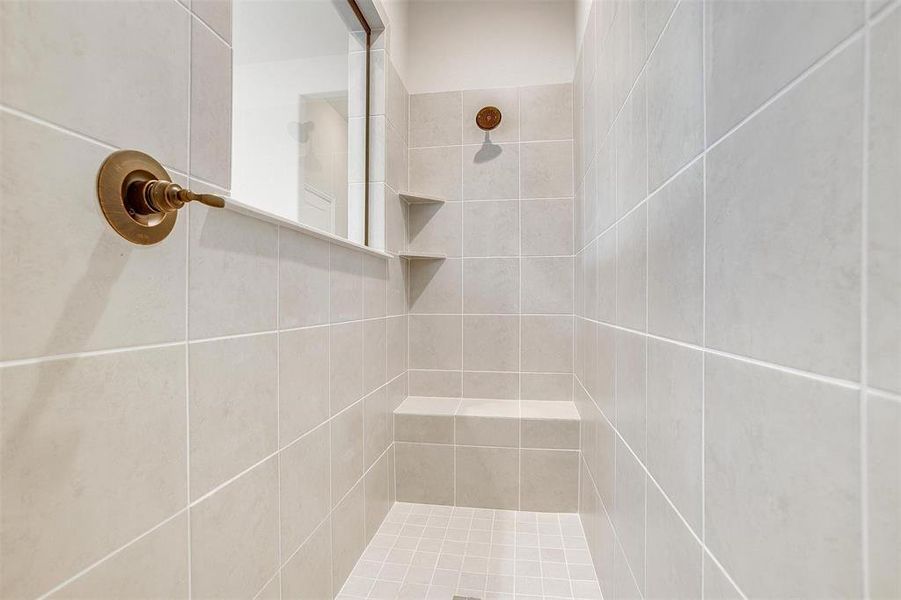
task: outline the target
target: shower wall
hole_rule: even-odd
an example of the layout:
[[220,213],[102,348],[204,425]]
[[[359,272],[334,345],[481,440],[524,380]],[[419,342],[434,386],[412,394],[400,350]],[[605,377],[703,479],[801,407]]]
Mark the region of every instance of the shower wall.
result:
[[[293,228],[236,212],[190,205],[167,240],[150,248],[130,245],[107,225],[96,204],[96,173],[105,156],[119,148],[137,148],[156,156],[184,186],[228,194],[230,175],[231,19],[229,2],[163,0],[140,2],[2,2],[0,8],[3,41],[0,101],[2,132],[0,242],[0,598],[41,596],[107,598],[331,597],[337,591],[393,501],[392,409],[406,396],[406,286],[402,261],[312,237]],[[373,49],[373,211],[394,194],[384,173],[407,172],[404,157],[384,151],[386,122],[405,130],[406,92],[392,70],[383,35]],[[392,251],[392,238],[375,231]],[[385,227],[401,228],[390,214]]]
[[[573,297],[572,176],[572,85],[558,85],[416,94],[410,96],[409,190],[446,199],[446,204],[411,207],[407,228],[408,249],[447,254],[443,261],[415,261],[409,270],[409,383],[410,395],[505,399],[572,400]],[[475,125],[475,114],[485,105],[496,105],[503,113],[501,125],[487,135]]]
[[901,158],[901,10],[898,2],[682,2],[590,1],[575,77],[576,401],[583,419],[581,513],[605,597],[765,598],[901,597],[901,485],[901,378],[901,254],[898,192]]

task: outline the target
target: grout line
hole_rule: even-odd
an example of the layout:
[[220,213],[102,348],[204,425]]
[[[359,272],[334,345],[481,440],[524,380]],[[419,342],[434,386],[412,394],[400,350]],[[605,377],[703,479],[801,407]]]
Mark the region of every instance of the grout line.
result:
[[868,16],[871,0],[865,0],[863,4],[865,13],[864,38],[863,92],[862,131],[861,216],[860,325],[860,369],[859,373],[861,385],[859,400],[859,405],[861,520],[861,562],[862,592],[863,598],[871,598],[870,577],[869,527],[870,523],[869,507],[868,440],[868,415],[869,409],[867,393],[868,376],[868,356],[869,334],[868,329],[869,275],[868,271],[869,227],[869,122],[871,97],[870,92],[871,74],[871,26]]

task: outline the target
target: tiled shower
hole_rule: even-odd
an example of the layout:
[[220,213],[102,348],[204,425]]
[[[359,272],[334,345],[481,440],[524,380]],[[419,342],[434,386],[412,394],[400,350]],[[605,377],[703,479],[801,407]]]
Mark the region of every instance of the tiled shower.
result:
[[[819,598],[901,599],[901,37],[900,0],[598,0],[515,2],[380,0],[358,2],[373,28],[368,54],[368,179],[350,185],[368,189],[368,245],[262,213],[233,196],[233,65],[237,0],[19,0],[0,3],[0,554],[0,598],[522,599]],[[149,153],[184,187],[226,197],[227,208],[185,207],[169,237],[151,246],[132,245],[109,227],[98,205],[98,169],[110,152],[130,147]],[[499,126],[484,132],[474,116],[489,105],[504,115]]]

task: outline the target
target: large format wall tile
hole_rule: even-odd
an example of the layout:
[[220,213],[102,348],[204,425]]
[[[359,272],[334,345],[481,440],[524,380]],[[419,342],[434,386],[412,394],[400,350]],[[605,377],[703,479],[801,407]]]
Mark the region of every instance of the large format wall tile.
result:
[[315,325],[329,322],[330,273],[329,268],[329,242],[283,228],[279,232],[279,262],[278,266],[279,326],[286,328]]
[[572,196],[573,192],[572,157],[572,142],[564,141],[562,142],[540,142],[521,144],[520,149],[521,171],[521,198],[563,198]]
[[[0,221],[0,360],[15,359],[183,340],[185,335],[185,255],[186,215],[181,216],[168,239],[151,247],[136,246],[123,239],[110,228],[97,209],[96,172],[109,151],[103,147],[3,112],[0,118],[2,133],[0,164],[0,189],[6,202]],[[7,15],[21,9],[3,5],[5,27]],[[39,14],[47,8],[35,6],[30,8]],[[65,251],[59,249],[64,239]]]
[[[1,19],[4,50],[0,64],[4,81],[0,95],[0,102],[56,124],[121,148],[136,148],[148,153],[164,164],[186,173],[188,161],[188,143],[190,14],[175,2],[140,1],[125,3],[73,3],[67,2],[3,3]],[[136,22],[141,24],[139,30],[154,35],[136,35]],[[116,48],[129,48],[128,54],[110,50]],[[98,24],[102,24],[104,35],[97,35]]]
[[494,145],[462,146],[463,174],[463,200],[494,200],[518,198],[520,189],[520,146],[516,144],[492,144]]
[[622,110],[615,126],[616,152],[616,216],[621,217],[647,197],[648,190],[647,179],[648,159],[645,75],[635,87]]
[[616,448],[615,507],[613,511],[612,519],[618,538],[635,579],[639,590],[644,589],[644,572],[646,541],[645,537],[646,515],[646,475],[635,456],[617,439]]
[[529,200],[520,202],[521,218],[521,254],[526,255],[556,256],[573,254],[573,199],[567,199]]
[[652,191],[704,149],[704,125],[702,43],[702,1],[688,0],[680,3],[650,60],[647,69],[648,188]]
[[647,338],[643,335],[617,329],[615,337],[616,355],[615,359],[616,381],[616,426],[623,438],[642,461],[646,461],[645,443],[646,437],[647,407],[646,389],[647,383]]
[[332,538],[332,590],[339,590],[347,578],[364,549],[364,492],[362,479],[335,508],[333,513],[331,534]]
[[460,148],[455,146],[432,148],[410,148],[408,157],[409,163],[409,185],[411,191],[436,197],[449,201],[460,200],[462,192],[462,181],[461,177],[462,159]]
[[660,492],[656,486],[648,485],[647,494],[647,530],[646,587],[645,594],[647,598],[701,598],[702,549],[700,545]]
[[712,143],[829,51],[862,24],[864,4],[853,0],[840,0],[829,2],[809,2],[802,0],[792,0],[778,3],[749,1],[708,3],[706,10],[706,57],[708,116],[708,141]]
[[410,96],[410,148],[423,147],[457,145],[461,143],[461,130],[462,96],[461,92],[443,92],[439,93],[415,94]]
[[861,589],[860,423],[858,391],[719,356],[707,355],[705,377],[705,517],[707,545],[747,595],[757,597],[857,597]]
[[[218,38],[196,18],[191,23],[190,166],[191,175],[203,179],[226,189],[230,189],[232,148],[231,124],[232,114],[232,49]],[[232,2],[221,2],[229,8]]]
[[214,209],[192,203],[189,207],[189,332],[192,339],[271,330],[276,327],[277,265],[277,228],[272,224],[227,210]]
[[52,598],[89,598],[93,600],[115,600],[123,598],[141,599],[164,598],[188,598],[188,514],[183,512],[174,518],[140,539],[50,596]]
[[518,314],[520,307],[520,258],[470,258],[463,260],[463,299],[462,308],[464,313],[489,314]]
[[704,234],[703,163],[699,160],[648,200],[647,265],[647,316],[649,333],[697,344],[702,343]]
[[859,371],[860,331],[861,164],[862,46],[858,43],[847,48],[710,152],[707,163],[707,342],[711,347],[784,365],[847,379],[856,379]]
[[573,138],[573,122],[572,118],[573,104],[573,89],[571,84],[558,84],[526,87],[519,89],[520,105],[522,112],[520,117],[521,129],[520,139],[524,141],[549,140],[567,140]]
[[575,512],[578,507],[578,474],[579,453],[575,451],[557,450],[538,450],[524,449],[521,453],[521,504],[520,509],[526,511]]
[[[492,201],[464,202],[462,209],[463,220],[462,224],[463,256],[469,257],[492,256],[515,256],[519,254],[520,242],[520,202],[515,199],[505,201]],[[523,231],[526,223],[522,223]]]
[[325,422],[330,417],[329,392],[330,379],[329,366],[329,326],[311,328],[279,333],[279,347],[279,439],[282,447],[295,440],[301,435]]
[[519,506],[519,492],[520,488],[519,475],[520,451],[516,449],[459,446],[455,447],[455,475],[456,501],[458,505],[466,506],[517,510]]
[[336,506],[362,476],[364,472],[364,407],[362,402],[358,402],[334,417],[329,423],[331,439],[331,493],[332,505]]
[[617,224],[616,229],[616,267],[615,302],[616,324],[641,331],[646,330],[647,308],[647,205],[642,205]]
[[363,344],[362,325],[359,321],[330,326],[329,362],[330,376],[330,414],[334,415],[358,400],[363,396]]
[[648,339],[647,404],[647,465],[651,474],[695,532],[701,532],[702,450],[702,355],[700,351],[655,339]]
[[4,539],[0,552],[4,569],[0,597],[36,597],[185,507],[186,499],[185,351],[179,346],[6,367],[0,371],[2,460],[0,495],[0,531]]
[[280,535],[283,557],[290,556],[325,518],[331,509],[330,494],[330,431],[328,426],[322,426],[310,432],[279,454],[279,488],[281,512]]
[[515,371],[519,369],[520,337],[520,317],[516,315],[463,315],[462,368],[470,370],[503,371]]
[[901,236],[898,231],[901,220],[901,204],[898,200],[899,178],[898,166],[901,162],[901,115],[898,110],[901,100],[901,10],[896,9],[872,29],[870,58],[869,123],[868,270],[867,341],[868,381],[870,385],[895,392],[901,393],[901,290]]
[[191,497],[196,499],[277,450],[278,423],[277,376],[277,337],[274,333],[191,344],[189,348],[190,372],[189,376]]
[[901,561],[901,468],[901,405],[898,401],[870,394],[867,401],[867,462],[869,527],[868,532],[869,550],[869,586],[872,598],[889,598],[901,596],[901,571],[897,568]]
[[286,563],[282,572],[281,583],[281,597],[302,600],[318,600],[324,598],[333,598],[331,564],[332,557],[331,518],[325,521],[307,540],[299,550]]
[[272,458],[241,477],[191,509],[191,577],[193,594],[200,598],[251,597],[261,589],[278,567],[278,476],[276,459]]
[[398,502],[416,502],[451,505],[455,502],[454,465],[455,461],[453,445],[435,444],[417,444],[401,442],[395,442],[396,498]]
[[424,261],[416,264],[410,272],[409,295],[410,312],[418,314],[459,314],[461,310],[462,296],[462,266],[463,262],[459,259],[448,259],[440,261]]
[[461,369],[462,339],[461,316],[451,316],[411,315],[409,319],[410,337],[409,360],[411,369]]

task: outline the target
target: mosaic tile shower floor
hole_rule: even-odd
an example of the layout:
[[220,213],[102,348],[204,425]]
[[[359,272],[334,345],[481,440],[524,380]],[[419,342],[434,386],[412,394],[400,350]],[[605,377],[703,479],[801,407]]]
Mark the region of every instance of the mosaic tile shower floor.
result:
[[451,600],[455,596],[492,600],[601,600],[601,593],[578,515],[565,513],[541,513],[402,503],[396,503],[362,555],[338,597],[342,600],[374,599],[383,600]]

